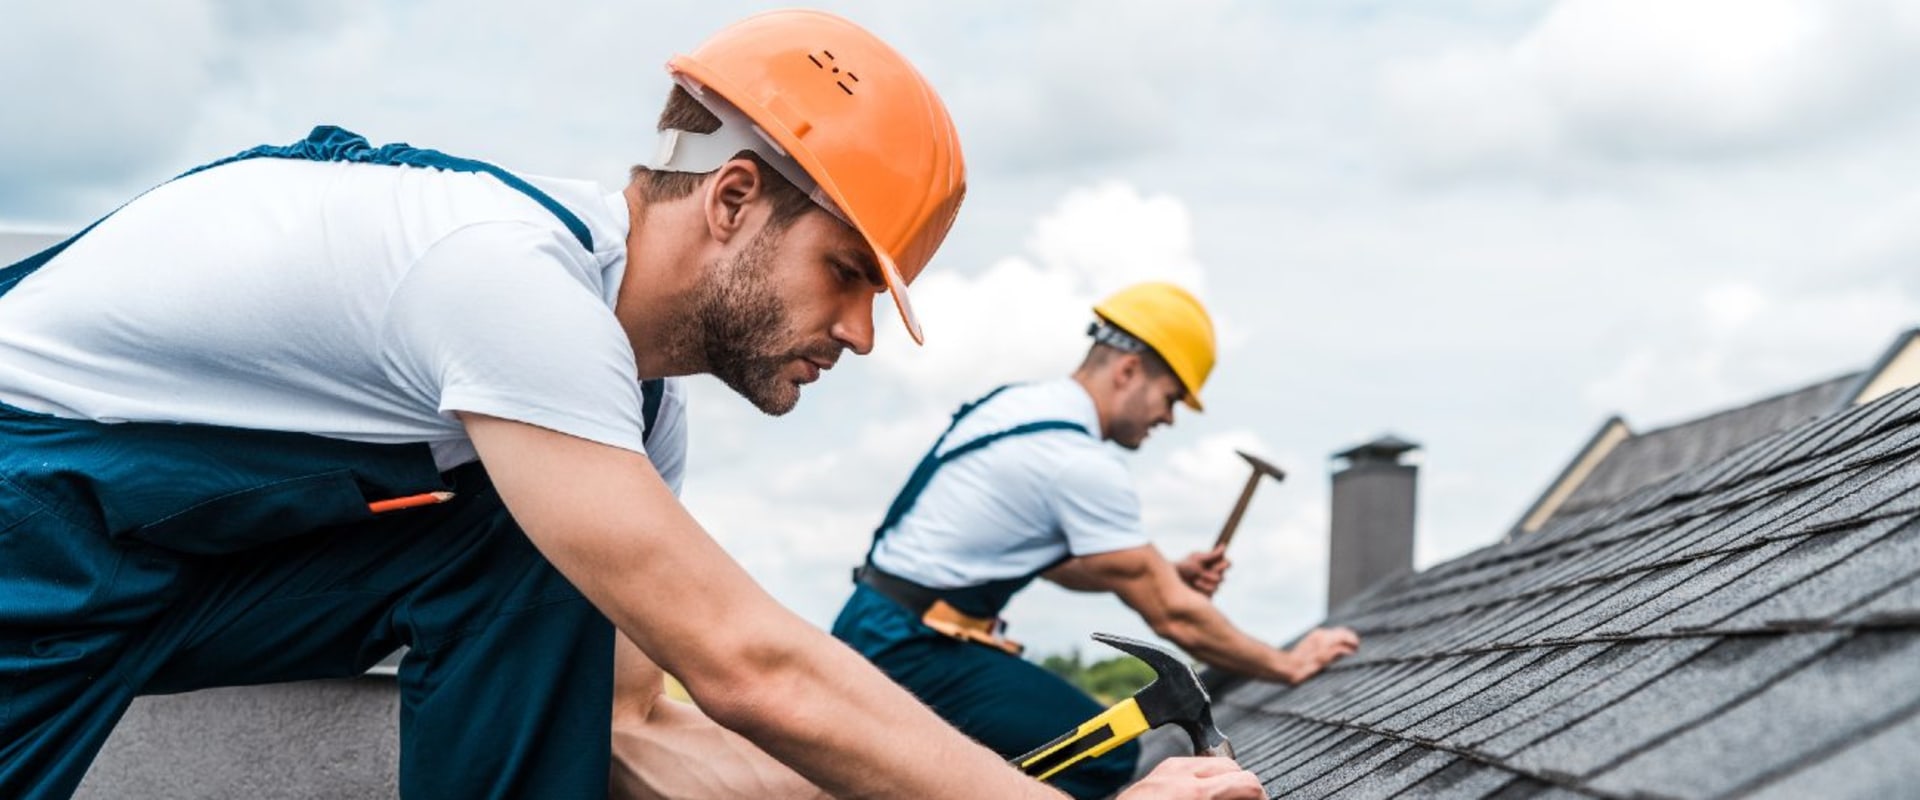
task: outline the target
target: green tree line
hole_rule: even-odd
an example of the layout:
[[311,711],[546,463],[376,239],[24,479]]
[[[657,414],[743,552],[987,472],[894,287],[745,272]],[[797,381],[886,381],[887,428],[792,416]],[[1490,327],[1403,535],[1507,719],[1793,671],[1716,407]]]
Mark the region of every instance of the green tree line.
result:
[[1079,651],[1075,649],[1064,655],[1056,654],[1046,656],[1040,663],[1043,668],[1059,676],[1108,705],[1130,696],[1154,680],[1155,672],[1144,662],[1131,656],[1121,655],[1090,663],[1084,662]]

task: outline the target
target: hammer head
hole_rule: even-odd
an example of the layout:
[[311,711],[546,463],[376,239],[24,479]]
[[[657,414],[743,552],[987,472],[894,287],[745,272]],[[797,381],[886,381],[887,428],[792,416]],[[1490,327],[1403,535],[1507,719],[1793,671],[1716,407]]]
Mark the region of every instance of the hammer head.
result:
[[1209,695],[1191,668],[1167,649],[1139,640],[1105,633],[1093,633],[1092,638],[1141,659],[1155,671],[1156,679],[1133,695],[1149,727],[1171,724],[1179,725],[1191,738],[1195,755],[1232,755],[1231,745],[1212,719]]
[[1235,450],[1236,454],[1249,463],[1256,472],[1264,474],[1278,481],[1283,481],[1285,477],[1284,471],[1277,466],[1258,457],[1249,454],[1243,451]]

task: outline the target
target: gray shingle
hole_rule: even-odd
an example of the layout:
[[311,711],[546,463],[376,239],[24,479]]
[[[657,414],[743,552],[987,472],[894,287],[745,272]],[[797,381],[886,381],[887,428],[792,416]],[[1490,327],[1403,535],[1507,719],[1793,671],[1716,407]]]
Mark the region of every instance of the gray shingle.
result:
[[1798,667],[1844,637],[1834,634],[1727,638],[1624,697],[1514,754],[1508,765],[1566,780],[1578,780],[1731,703],[1746,692]]
[[1850,743],[1817,761],[1760,787],[1752,795],[1752,800],[1800,800],[1817,797],[1827,800],[1878,800],[1912,795],[1916,789],[1911,776],[1884,768],[1886,764],[1909,762],[1920,752],[1920,713],[1920,709],[1913,709],[1903,718],[1891,725]]
[[1845,610],[1891,587],[1920,567],[1920,524],[1901,518],[1888,518],[1869,524],[1854,532],[1825,534],[1815,538],[1836,540],[1859,539],[1867,540],[1840,560],[1719,623],[1722,629],[1760,629],[1774,627],[1808,627],[1827,624]]
[[1471,798],[1485,798],[1520,779],[1513,773],[1464,759],[1460,759],[1409,787],[1400,797],[1427,800],[1449,800]]
[[1611,792],[1661,792],[1695,796],[1720,795],[1851,738],[1856,733],[1920,701],[1920,680],[1915,680],[1915,665],[1920,663],[1920,633],[1905,631],[1863,633],[1758,694],[1597,776],[1591,785]]
[[1266,784],[1271,791],[1284,795],[1297,789],[1349,759],[1358,756],[1382,742],[1381,737],[1359,731],[1348,731],[1345,735],[1308,755],[1285,759],[1268,769],[1258,772],[1267,779]]
[[1447,657],[1430,662],[1427,669],[1385,691],[1389,696],[1350,720],[1357,724],[1373,727],[1405,709],[1418,704],[1442,692],[1462,676],[1470,672],[1473,664],[1486,660],[1489,655],[1480,655]]
[[1384,737],[1376,737],[1370,746],[1304,782],[1293,791],[1293,795],[1303,799],[1328,797],[1409,751],[1413,747],[1408,743]]
[[1457,703],[1404,732],[1417,740],[1435,742],[1457,747],[1463,731],[1501,711],[1512,708],[1517,702],[1531,695],[1543,685],[1569,673],[1609,645],[1584,644],[1570,647],[1541,648],[1533,651],[1539,656],[1524,668],[1470,694]]
[[1790,542],[1772,542],[1758,548],[1734,553],[1711,560],[1704,559],[1696,563],[1702,566],[1685,580],[1663,592],[1649,597],[1643,602],[1595,629],[1592,634],[1602,636],[1623,636],[1634,635],[1700,598],[1709,596],[1792,546]]
[[1253,769],[1263,777],[1282,777],[1295,769],[1317,762],[1337,762],[1367,745],[1371,735],[1343,727],[1333,727],[1329,725],[1325,731],[1316,731],[1300,739],[1300,743],[1280,752],[1278,758],[1257,767],[1258,762],[1246,762],[1247,769]]
[[1890,432],[1885,435],[1865,439],[1855,444],[1845,453],[1836,459],[1846,465],[1851,466],[1870,463],[1903,455],[1911,452],[1920,446],[1920,425]]
[[1601,601],[1578,615],[1564,620],[1539,634],[1540,641],[1550,642],[1577,639],[1632,609],[1644,604],[1651,597],[1664,593],[1693,573],[1686,565],[1661,568],[1623,576],[1605,594]]
[[1753,543],[1800,519],[1810,515],[1834,500],[1832,493],[1847,482],[1848,474],[1832,474],[1811,484],[1777,495],[1759,498],[1750,503],[1751,510],[1732,523],[1701,537],[1679,553],[1677,557],[1697,557]]
[[1815,530],[1853,522],[1871,516],[1882,516],[1912,511],[1920,505],[1920,494],[1914,490],[1920,485],[1920,459],[1906,458],[1866,465],[1851,473],[1848,483],[1833,501],[1774,535],[1792,535],[1803,530]]
[[1362,775],[1353,782],[1337,789],[1339,800],[1383,800],[1399,795],[1409,787],[1455,762],[1458,757],[1448,752],[1417,747],[1411,747],[1389,761]]
[[1561,697],[1560,702],[1482,742],[1472,745],[1473,750],[1503,759],[1547,736],[1554,734],[1571,723],[1660,677],[1673,667],[1717,642],[1717,639],[1659,640],[1636,643],[1631,649],[1639,658],[1581,668],[1564,680],[1541,691],[1548,695],[1548,689],[1568,689],[1574,691]]
[[1647,633],[1666,633],[1715,628],[1720,621],[1750,606],[1773,596],[1819,570],[1845,558],[1886,534],[1886,526],[1867,526],[1842,533],[1815,535],[1779,543],[1792,546],[1768,559],[1754,564],[1752,568],[1727,585],[1692,602],[1644,629]]
[[[1856,625],[1897,624],[1920,625],[1920,572],[1915,572],[1906,579],[1854,611],[1850,612],[1839,620],[1843,624]],[[1920,565],[1908,565],[1919,571]]]
[[1298,712],[1308,716],[1325,719],[1350,719],[1403,691],[1403,682],[1424,680],[1444,670],[1444,666],[1430,661],[1407,661],[1373,666],[1365,673],[1354,676],[1357,680],[1350,685],[1335,686],[1325,697],[1317,696],[1320,688],[1314,687],[1293,706]]
[[1612,587],[1604,585],[1577,585],[1559,589],[1541,596],[1541,601],[1532,613],[1517,616],[1508,623],[1489,630],[1476,633],[1469,641],[1475,645],[1513,646],[1539,643],[1539,634],[1566,619],[1601,602]]
[[1468,667],[1456,671],[1449,684],[1440,692],[1418,704],[1405,709],[1380,724],[1379,729],[1417,736],[1412,730],[1430,718],[1458,704],[1537,660],[1545,651],[1529,650],[1485,653]]

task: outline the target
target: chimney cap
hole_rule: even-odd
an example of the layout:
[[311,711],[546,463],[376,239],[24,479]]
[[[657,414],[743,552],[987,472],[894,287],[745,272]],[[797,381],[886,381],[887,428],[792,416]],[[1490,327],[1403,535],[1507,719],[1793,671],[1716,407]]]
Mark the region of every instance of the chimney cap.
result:
[[1398,463],[1401,455],[1414,450],[1420,449],[1421,445],[1389,433],[1382,435],[1371,441],[1334,454],[1335,459],[1344,459],[1353,464],[1381,462],[1390,463]]

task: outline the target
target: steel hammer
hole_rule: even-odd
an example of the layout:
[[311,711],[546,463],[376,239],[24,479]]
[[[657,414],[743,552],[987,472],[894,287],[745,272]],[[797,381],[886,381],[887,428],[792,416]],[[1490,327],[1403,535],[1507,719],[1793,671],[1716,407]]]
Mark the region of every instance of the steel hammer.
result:
[[1233,757],[1230,743],[1213,721],[1209,695],[1191,668],[1169,651],[1147,642],[1105,633],[1094,633],[1091,637],[1145,661],[1156,672],[1156,679],[1133,695],[1067,733],[1012,761],[1017,768],[1042,781],[1080,762],[1107,753],[1155,727],[1171,723],[1184,729],[1191,739],[1195,755]]

